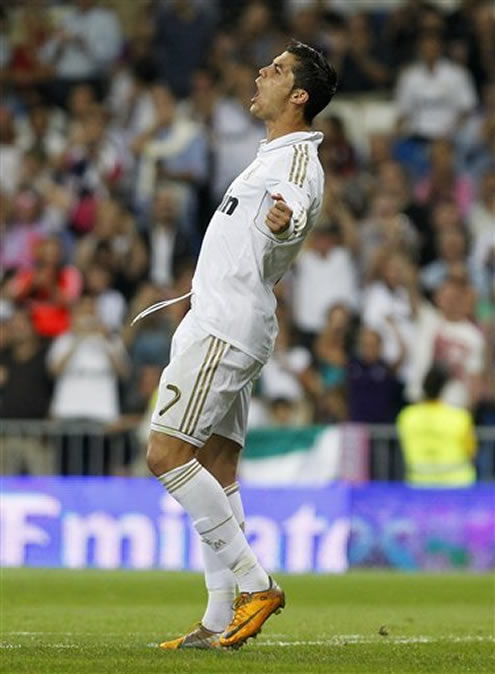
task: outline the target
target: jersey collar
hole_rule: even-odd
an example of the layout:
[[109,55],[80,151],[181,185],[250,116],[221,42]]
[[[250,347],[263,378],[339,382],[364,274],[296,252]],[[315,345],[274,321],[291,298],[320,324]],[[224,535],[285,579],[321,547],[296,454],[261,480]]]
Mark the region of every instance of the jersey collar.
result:
[[289,146],[298,143],[311,141],[318,146],[324,138],[323,133],[316,131],[300,131],[286,134],[269,142],[265,139],[261,140],[259,148],[259,153],[265,153],[285,146]]

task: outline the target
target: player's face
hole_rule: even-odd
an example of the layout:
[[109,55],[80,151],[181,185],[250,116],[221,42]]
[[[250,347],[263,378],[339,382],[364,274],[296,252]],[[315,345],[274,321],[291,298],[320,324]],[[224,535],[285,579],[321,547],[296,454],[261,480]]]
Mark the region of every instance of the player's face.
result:
[[296,58],[288,52],[284,52],[275,58],[271,64],[260,69],[256,84],[257,90],[255,95],[251,100],[251,105],[250,110],[253,115],[265,121],[277,119],[288,104],[290,96],[294,86],[294,77],[293,68],[296,62]]

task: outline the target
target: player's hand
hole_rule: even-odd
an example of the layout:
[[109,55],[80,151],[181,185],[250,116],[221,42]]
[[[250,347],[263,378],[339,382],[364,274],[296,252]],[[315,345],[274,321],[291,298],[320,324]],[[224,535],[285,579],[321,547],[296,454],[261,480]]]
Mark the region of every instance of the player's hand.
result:
[[265,219],[265,223],[274,234],[280,234],[286,230],[289,226],[293,211],[287,204],[281,194],[278,193],[270,195],[275,202],[268,212]]

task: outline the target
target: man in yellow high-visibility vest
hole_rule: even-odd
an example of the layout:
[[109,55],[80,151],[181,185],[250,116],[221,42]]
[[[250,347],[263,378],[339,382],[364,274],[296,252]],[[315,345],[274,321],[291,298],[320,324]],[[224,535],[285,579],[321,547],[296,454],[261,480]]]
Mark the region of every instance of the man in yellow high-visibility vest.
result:
[[448,405],[440,400],[441,393],[450,378],[448,372],[442,364],[434,364],[426,375],[423,384],[425,400],[408,406],[402,410],[397,419],[398,431],[406,467],[406,480],[410,485],[420,487],[463,487],[471,485],[477,480],[473,460],[476,450],[476,439],[471,415],[468,411]]

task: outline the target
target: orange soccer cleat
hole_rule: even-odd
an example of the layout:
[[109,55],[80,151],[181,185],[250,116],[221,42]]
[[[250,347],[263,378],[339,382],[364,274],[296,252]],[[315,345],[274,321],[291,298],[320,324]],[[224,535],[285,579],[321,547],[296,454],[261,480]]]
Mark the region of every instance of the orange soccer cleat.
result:
[[282,589],[270,578],[270,587],[266,590],[252,593],[244,592],[237,597],[234,603],[234,616],[230,624],[219,638],[218,642],[221,647],[240,648],[249,638],[257,636],[266,620],[274,613],[279,613],[285,607],[285,595]]
[[199,622],[188,634],[173,640],[163,642],[159,644],[159,647],[164,650],[173,650],[186,648],[205,649],[218,648],[219,646],[218,641],[219,633],[208,630]]

